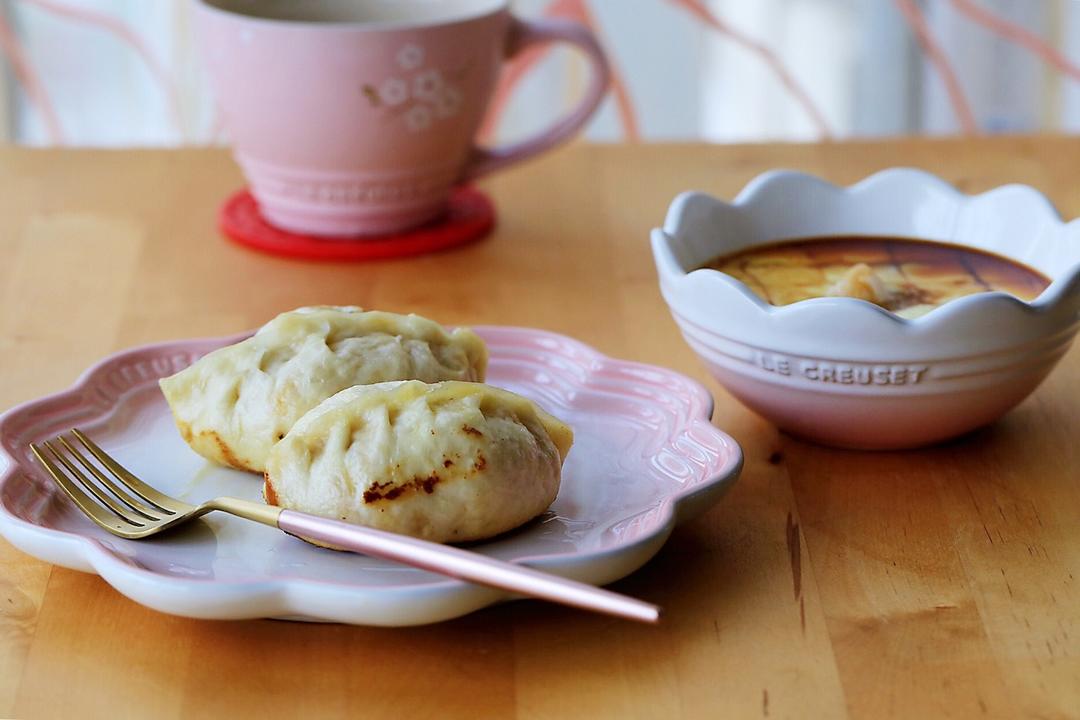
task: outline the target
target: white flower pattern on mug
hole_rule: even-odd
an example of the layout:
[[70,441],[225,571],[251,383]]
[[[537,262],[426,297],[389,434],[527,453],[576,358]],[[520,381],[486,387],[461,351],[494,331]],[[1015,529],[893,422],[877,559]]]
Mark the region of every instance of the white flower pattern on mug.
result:
[[423,63],[424,57],[424,49],[416,45],[411,43],[405,45],[399,49],[396,58],[398,65],[405,70],[413,70],[419,67]]
[[440,92],[443,88],[443,82],[442,77],[438,70],[427,70],[417,75],[413,80],[413,87],[412,96],[416,99],[428,102],[435,102],[439,99]]
[[415,105],[406,112],[405,117],[406,127],[412,132],[421,132],[426,130],[432,125],[432,113],[430,107],[423,105]]
[[468,65],[447,76],[440,68],[422,67],[427,53],[419,45],[408,43],[399,48],[395,56],[396,64],[405,72],[399,76],[385,77],[377,87],[367,82],[361,86],[361,92],[375,110],[381,109],[386,118],[401,118],[406,129],[410,132],[417,133],[427,131],[437,122],[445,121],[458,115],[464,103],[464,94],[458,83],[468,74]]
[[397,106],[409,99],[408,84],[400,78],[387,78],[380,87],[379,91],[379,95],[383,103],[389,106]]

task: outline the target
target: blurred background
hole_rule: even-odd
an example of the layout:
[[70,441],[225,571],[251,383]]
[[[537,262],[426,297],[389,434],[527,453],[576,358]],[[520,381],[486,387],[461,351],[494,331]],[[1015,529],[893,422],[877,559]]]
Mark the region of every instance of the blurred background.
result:
[[[511,0],[513,10],[524,17],[561,16],[589,22],[597,29],[617,71],[619,86],[586,131],[586,138],[597,142],[699,140],[719,142],[800,141],[898,135],[1075,131],[1080,127],[1080,3],[1075,0]],[[196,53],[189,0],[0,0],[0,140],[26,145],[121,146],[167,146],[227,142]],[[506,141],[539,129],[573,101],[587,74],[582,60],[566,49],[525,56],[505,77],[484,135]]]

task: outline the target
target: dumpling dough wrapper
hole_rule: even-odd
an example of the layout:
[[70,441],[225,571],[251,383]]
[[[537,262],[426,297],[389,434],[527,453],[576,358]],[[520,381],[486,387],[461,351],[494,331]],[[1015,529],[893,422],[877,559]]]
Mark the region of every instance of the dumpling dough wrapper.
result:
[[350,386],[411,379],[432,383],[444,380],[483,381],[488,357],[485,343],[473,331],[460,327],[450,332],[434,321],[415,315],[404,315],[346,307],[321,307],[302,308],[276,316],[247,340],[212,352],[173,376],[159,381],[182,437],[198,454],[223,465],[263,473],[269,452],[301,416],[332,395]]
[[572,429],[528,400],[508,391],[483,384],[451,381],[434,384],[411,381],[351,387],[333,396],[301,418],[269,454],[263,494],[269,504],[439,542],[460,542],[489,538],[519,526],[546,510],[558,494],[562,464],[573,442]]

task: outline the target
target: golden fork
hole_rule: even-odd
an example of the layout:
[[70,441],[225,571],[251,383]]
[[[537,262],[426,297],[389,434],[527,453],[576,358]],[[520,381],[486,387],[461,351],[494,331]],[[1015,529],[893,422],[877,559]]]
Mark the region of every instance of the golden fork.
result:
[[660,611],[657,606],[592,586],[448,546],[237,498],[219,497],[195,506],[161,493],[141,481],[76,428],[70,434],[98,463],[94,462],[63,435],[29,449],[71,500],[96,524],[112,534],[129,539],[146,538],[216,510],[278,528],[290,534],[316,540],[456,578],[554,602],[644,622],[657,623]]

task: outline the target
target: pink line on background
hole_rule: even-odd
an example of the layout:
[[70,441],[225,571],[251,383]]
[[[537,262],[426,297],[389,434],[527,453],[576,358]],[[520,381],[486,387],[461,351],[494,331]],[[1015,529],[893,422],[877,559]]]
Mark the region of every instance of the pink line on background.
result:
[[[641,137],[636,112],[626,84],[621,75],[611,62],[610,79],[611,90],[616,104],[616,108],[626,139],[635,142],[640,141]],[[568,0],[569,10],[568,16],[584,24],[599,38],[601,34],[601,28],[589,11],[586,3],[582,0]]]
[[56,112],[39,77],[29,61],[21,44],[9,24],[4,14],[0,11],[0,49],[10,63],[13,71],[24,91],[29,102],[42,117],[50,140],[54,144],[65,144],[64,134]]
[[1070,61],[1067,57],[1037,35],[1026,28],[980,6],[971,0],[952,0],[955,9],[965,15],[972,21],[982,25],[992,32],[1028,50],[1061,72],[1076,80],[1080,80],[1080,67]]
[[[487,140],[493,138],[497,127],[506,110],[514,90],[527,73],[549,54],[553,47],[551,44],[542,47],[530,48],[519,55],[509,66],[500,78],[491,106],[480,131],[480,136]],[[611,85],[619,117],[626,139],[633,141],[641,140],[635,111],[624,81],[608,55],[611,66]],[[553,0],[542,13],[544,17],[572,19],[585,25],[596,35],[600,35],[599,27],[589,12],[583,0]]]
[[4,15],[0,12],[0,49],[11,64],[15,77],[22,86],[30,105],[39,112],[45,123],[45,131],[53,145],[64,145],[64,131],[49,96],[36,71],[30,63],[26,53]]
[[914,0],[895,0],[896,5],[913,31],[920,45],[943,80],[951,104],[965,135],[974,135],[979,133],[978,125],[954,70],[944,51],[930,32],[923,14]]
[[186,140],[178,90],[168,71],[157,59],[140,37],[125,23],[106,14],[83,8],[75,7],[49,0],[20,0],[25,4],[37,6],[41,9],[72,20],[96,26],[110,33],[126,44],[138,54],[165,95],[172,123],[181,140]]
[[667,0],[673,4],[681,7],[713,29],[757,55],[767,64],[787,90],[804,109],[817,129],[821,138],[827,140],[832,138],[832,134],[823,115],[808,94],[790,73],[777,55],[761,43],[733,28],[713,14],[700,0]]

